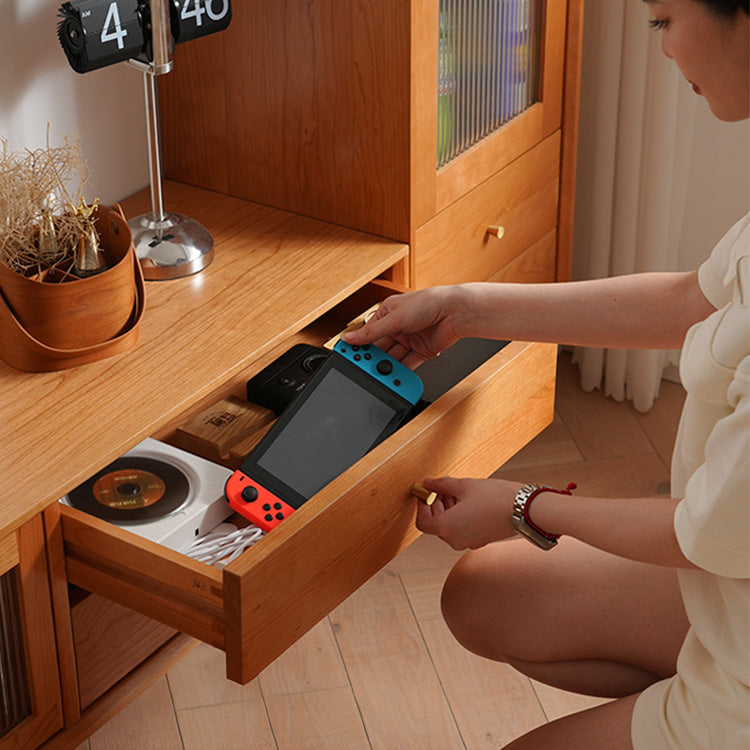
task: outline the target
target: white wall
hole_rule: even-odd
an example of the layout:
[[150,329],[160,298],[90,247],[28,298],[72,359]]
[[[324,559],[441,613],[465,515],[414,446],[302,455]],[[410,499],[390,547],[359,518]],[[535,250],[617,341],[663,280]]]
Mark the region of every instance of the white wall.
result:
[[[56,37],[57,11],[63,0],[0,0],[3,15],[0,19],[0,135],[8,140],[11,150],[44,146],[48,122],[54,139],[66,135],[78,135],[91,172],[88,199],[98,197],[105,202],[119,200],[148,185],[147,145],[141,73],[123,63],[80,76],[70,68]],[[695,267],[728,227],[750,207],[750,129],[747,123],[729,125],[715,121],[704,102],[700,102],[689,166],[688,204],[682,229],[682,246],[681,268]],[[587,118],[587,95],[593,95],[584,88],[582,92],[581,118]]]
[[57,39],[57,11],[63,0],[0,0],[0,136],[8,140],[10,150],[34,149],[45,146],[49,122],[52,145],[60,145],[64,136],[79,136],[83,154],[91,173],[86,199],[100,198],[105,204],[119,200],[148,185],[148,158],[142,73],[123,63],[82,75],[72,71]]

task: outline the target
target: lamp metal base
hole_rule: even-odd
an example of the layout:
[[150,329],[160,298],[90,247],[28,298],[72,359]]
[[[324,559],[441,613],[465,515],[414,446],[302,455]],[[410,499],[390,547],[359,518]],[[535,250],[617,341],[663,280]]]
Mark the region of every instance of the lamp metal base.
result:
[[132,233],[134,246],[142,268],[145,280],[163,280],[179,278],[197,273],[209,265],[213,258],[213,238],[206,228],[198,222],[186,216],[177,213],[167,212],[160,218],[157,214],[149,213],[136,216],[128,222]]

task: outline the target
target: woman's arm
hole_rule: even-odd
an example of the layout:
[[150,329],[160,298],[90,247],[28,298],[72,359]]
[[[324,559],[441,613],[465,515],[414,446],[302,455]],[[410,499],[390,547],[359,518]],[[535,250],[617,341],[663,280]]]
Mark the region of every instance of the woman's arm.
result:
[[[679,501],[667,498],[597,498],[542,492],[536,496],[528,512],[533,523],[548,533],[574,537],[594,547],[625,558],[671,567],[696,567],[683,555],[676,538],[674,528],[674,513]],[[515,496],[521,486],[517,483],[493,479],[459,479],[447,477],[440,479],[424,479],[424,487],[438,494],[438,499],[430,506],[420,502],[416,523],[423,532],[437,535],[456,549],[477,548],[494,541],[515,537],[516,533],[510,522]]]
[[537,284],[476,283],[427,289],[388,298],[363,328],[345,335],[345,340],[351,344],[375,343],[388,351],[396,343],[403,349],[397,356],[411,367],[435,355],[459,338],[472,336],[499,339],[538,341],[587,346],[617,348],[679,348],[689,327],[712,312],[713,308],[698,287],[697,272],[640,274],[580,282]]
[[698,285],[697,272],[689,272],[647,273],[585,281],[554,284],[477,284],[472,292],[473,300],[471,307],[476,317],[474,323],[480,330],[473,335],[486,335],[499,330],[503,338],[609,348],[679,348],[689,327],[715,310],[703,295]]
[[695,567],[684,555],[679,546],[674,529],[674,516],[679,500],[668,498],[596,498],[561,495],[547,492],[539,494],[535,499],[530,510],[530,517],[539,527],[552,533],[572,536],[592,546],[625,558],[676,568],[691,568]]

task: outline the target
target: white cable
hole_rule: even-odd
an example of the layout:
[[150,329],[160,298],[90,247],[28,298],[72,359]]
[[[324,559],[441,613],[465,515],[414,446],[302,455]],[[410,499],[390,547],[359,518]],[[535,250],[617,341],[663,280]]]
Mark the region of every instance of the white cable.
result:
[[238,529],[232,524],[224,523],[194,542],[182,552],[198,561],[220,567],[224,567],[238,557],[241,553],[264,535],[263,531],[252,524],[242,528]]

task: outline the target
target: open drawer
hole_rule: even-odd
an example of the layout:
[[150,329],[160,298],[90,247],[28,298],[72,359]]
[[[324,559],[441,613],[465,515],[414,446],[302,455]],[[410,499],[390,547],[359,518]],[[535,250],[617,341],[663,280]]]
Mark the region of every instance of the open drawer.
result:
[[416,480],[445,474],[487,476],[545,427],[552,420],[556,353],[554,345],[511,342],[320,492],[280,525],[223,570],[208,566],[72,508],[62,506],[62,525],[68,581],[126,606],[226,651],[227,677],[242,684],[249,681],[419,535],[414,525],[416,503],[409,490]]

